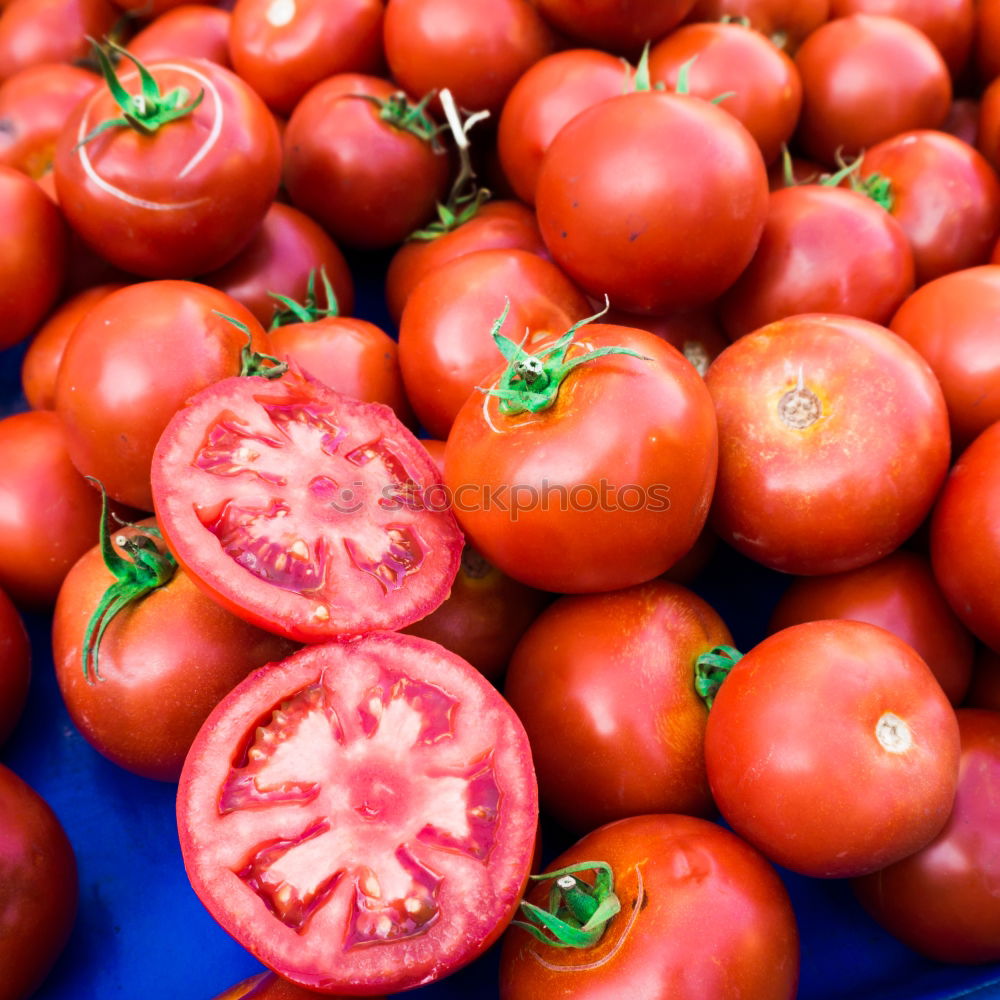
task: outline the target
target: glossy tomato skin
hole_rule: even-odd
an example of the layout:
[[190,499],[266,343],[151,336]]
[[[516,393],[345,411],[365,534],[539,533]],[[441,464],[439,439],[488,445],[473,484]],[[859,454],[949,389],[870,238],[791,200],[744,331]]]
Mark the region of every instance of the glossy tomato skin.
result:
[[543,160],[536,190],[536,208],[542,235],[554,261],[587,292],[600,300],[607,294],[613,306],[633,312],[655,312],[707,303],[731,285],[750,261],[762,232],[767,211],[767,177],[761,153],[749,133],[729,114],[699,98],[655,91],[630,93],[603,101],[579,113],[555,136]]
[[457,571],[462,545],[462,534],[442,495],[437,469],[421,445],[388,407],[346,397],[292,366],[281,378],[237,377],[222,380],[194,395],[165,428],[153,458],[152,487],[158,521],[173,554],[210,596],[247,621],[302,642],[319,642],[338,635],[359,635],[377,628],[401,628],[424,616],[443,601]]
[[56,409],[65,426],[70,456],[79,470],[100,480],[111,497],[144,511],[152,509],[149,472],[153,450],[167,422],[190,395],[214,381],[240,372],[240,352],[246,344],[246,335],[223,316],[233,317],[259,336],[263,331],[251,313],[223,292],[195,282],[165,280],[136,283],[112,293],[96,304],[76,327],[66,347],[56,381]]
[[[59,200],[72,226],[102,256],[123,270],[153,278],[185,278],[215,269],[233,257],[252,236],[277,192],[281,168],[280,138],[273,117],[253,90],[229,70],[206,60],[176,58],[147,66],[163,92],[182,86],[193,97],[203,91],[205,96],[193,113],[163,125],[151,138],[128,126],[111,128],[81,145],[81,141],[99,124],[122,114],[106,87],[100,87],[71,114],[56,146],[54,173]],[[138,71],[122,70],[118,76],[129,94],[139,90]]]
[[713,360],[730,342],[722,329],[715,309],[710,305],[689,309],[672,311],[661,316],[641,316],[613,310],[604,318],[605,322],[647,330],[669,343],[684,355],[703,377]]
[[763,326],[800,313],[837,313],[876,323],[886,323],[914,286],[915,272],[912,251],[901,225],[877,203],[854,191],[811,184],[774,190],[770,195],[767,216],[760,242],[748,267],[721,300],[720,317],[732,340]]
[[1000,874],[998,867],[998,820],[995,791],[1000,775],[1000,713],[978,709],[960,709],[957,713],[961,742],[958,787],[954,809],[944,829],[928,846],[886,868],[853,882],[853,890],[866,910],[893,935],[918,952],[939,961],[971,964],[997,961],[1000,953],[1000,907],[992,888]]
[[228,69],[232,68],[229,53],[229,34],[231,17],[228,10],[206,4],[185,2],[181,5],[163,12],[130,39],[128,46],[129,51],[144,63],[175,58],[202,58],[215,62]]
[[[516,927],[508,931],[501,954],[500,989],[501,1000],[535,1000],[540,997],[579,1000],[614,1000],[625,989],[646,1000],[698,1000],[737,996],[762,1000],[789,1000],[796,995],[799,969],[798,931],[788,896],[776,873],[756,851],[729,831],[700,818],[663,814],[626,818],[590,833],[554,861],[547,870],[600,859],[611,864],[621,908],[596,946],[584,949],[556,949],[543,945]],[[527,898],[543,908],[548,889],[545,885],[533,887]]]
[[[552,407],[539,413],[501,414],[495,396],[471,396],[457,416],[446,446],[445,481],[462,528],[487,559],[509,575],[532,587],[562,593],[583,593],[616,589],[647,581],[665,571],[692,547],[704,523],[714,484],[717,458],[716,422],[702,378],[680,353],[647,331],[592,323],[579,332],[569,356],[605,346],[627,347],[649,360],[612,354],[578,366],[563,383]],[[495,384],[498,373],[485,384]]]
[[718,357],[705,376],[719,421],[720,462],[711,522],[722,538],[749,557],[780,571],[808,575],[841,572],[871,563],[893,551],[915,531],[929,511],[948,469],[950,456],[947,411],[939,385],[923,358],[885,328],[848,317],[808,315],[790,317],[740,338]]
[[478,386],[483,386],[502,359],[490,332],[509,301],[507,329],[516,330],[518,339],[528,334],[530,345],[552,340],[593,311],[585,297],[554,263],[528,251],[515,249],[491,249],[465,254],[430,272],[413,290],[402,313],[399,331],[400,362],[407,394],[422,425],[434,436],[445,439],[459,412]]
[[771,618],[769,631],[777,631],[801,622],[842,618],[867,622],[887,629],[909,644],[923,658],[954,706],[962,702],[970,681],[974,652],[972,637],[954,615],[935,582],[928,560],[918,554],[900,549],[876,562],[855,570],[833,575],[798,579],[782,594]]
[[993,81],[1000,73],[1000,4],[993,0],[980,0],[976,7],[975,44],[975,63],[979,78],[985,83]]
[[720,21],[727,17],[732,20],[747,19],[751,27],[768,37],[779,48],[793,54],[807,37],[830,17],[830,0],[801,0],[795,3],[788,3],[784,0],[696,0],[688,18],[690,22]]
[[537,7],[542,14],[558,31],[579,42],[617,53],[638,57],[644,44],[663,37],[681,22],[692,6],[694,0],[669,0],[654,4],[645,3],[640,0],[538,0]]
[[5,971],[0,990],[1,1000],[26,1000],[41,984],[68,940],[76,915],[78,888],[76,863],[72,847],[56,815],[39,794],[7,767],[0,765],[0,966]]
[[220,994],[215,1000],[315,1000],[317,993],[291,983],[272,972],[265,972],[246,979]]
[[31,670],[31,645],[23,620],[10,598],[0,589],[0,746],[11,735],[21,715],[28,693]]
[[167,584],[118,612],[111,620],[89,667],[96,665],[100,679],[84,677],[82,656],[87,627],[114,577],[106,567],[99,546],[85,553],[67,575],[56,602],[52,630],[53,656],[59,689],[73,723],[95,749],[119,766],[149,779],[176,782],[193,739],[211,710],[236,684],[262,665],[289,655],[296,647],[285,639],[249,625],[219,606],[194,585],[184,571],[178,568]]
[[525,726],[533,750],[542,810],[566,829],[582,833],[622,817],[668,812],[709,817],[715,812],[704,769],[704,733],[709,711],[695,690],[695,660],[719,645],[732,645],[732,636],[719,615],[705,602],[680,585],[658,580],[612,593],[560,598],[537,618],[517,645],[505,681],[503,692]]
[[732,828],[776,863],[801,874],[826,878],[849,877],[873,872],[925,846],[943,828],[953,804],[958,771],[959,737],[954,711],[926,663],[907,644],[882,628],[854,620],[807,622],[773,634],[744,655],[720,687],[709,716],[705,746],[708,780],[718,808]]
[[[374,632],[357,640],[312,646],[251,676],[222,701],[203,727],[188,758],[178,790],[178,827],[186,868],[196,892],[221,925],[268,966],[294,982],[328,994],[372,995],[410,988],[438,979],[474,958],[497,939],[513,915],[527,880],[535,843],[537,798],[527,739],[514,713],[487,681],[462,660],[433,643],[396,633]],[[289,770],[275,739],[294,751],[295,785],[287,785]]]

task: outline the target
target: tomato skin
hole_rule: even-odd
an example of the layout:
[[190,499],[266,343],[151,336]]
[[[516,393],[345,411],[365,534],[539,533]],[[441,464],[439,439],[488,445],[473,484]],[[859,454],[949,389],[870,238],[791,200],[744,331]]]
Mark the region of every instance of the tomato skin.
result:
[[896,18],[856,13],[826,23],[810,35],[794,57],[803,83],[803,108],[796,136],[806,154],[828,165],[835,165],[838,148],[843,156],[855,156],[864,149],[901,132],[921,128],[937,129],[945,121],[953,95],[947,65],[931,41],[918,28]]
[[73,849],[56,815],[39,794],[7,767],[0,765],[0,966],[5,970],[0,992],[1,1000],[25,1000],[39,987],[67,942],[76,916],[78,889],[77,869]]
[[[100,123],[122,115],[107,87],[97,88],[70,116],[56,146],[54,170],[58,198],[73,228],[108,261],[126,271],[152,278],[186,278],[215,269],[233,257],[250,238],[276,195],[281,171],[280,139],[275,121],[257,94],[235,74],[211,61],[178,58],[148,65],[163,93],[180,86],[193,97],[203,90],[206,97],[190,114],[164,125],[150,138],[129,127],[111,128],[82,145],[78,144]],[[138,72],[124,69],[118,77],[130,94],[138,89]]]
[[795,3],[788,3],[784,0],[696,0],[688,18],[688,22],[719,21],[728,16],[731,20],[747,19],[751,27],[768,37],[779,48],[793,54],[807,37],[830,17],[830,0],[799,0]]
[[536,207],[541,233],[554,261],[587,292],[601,300],[607,293],[613,306],[632,312],[652,313],[709,302],[732,284],[750,261],[762,231],[767,210],[767,177],[759,150],[749,133],[732,116],[699,98],[653,90],[610,98],[582,111],[555,136],[543,160],[536,191]]
[[718,614],[705,602],[680,585],[658,580],[606,594],[561,597],[538,617],[518,643],[505,679],[504,694],[525,726],[532,748],[543,811],[565,828],[581,834],[616,819],[652,813],[679,813],[709,817],[715,813],[704,767],[704,734],[709,712],[694,687],[696,657],[718,645],[732,645],[732,635]]
[[82,555],[67,575],[56,602],[52,629],[53,657],[60,691],[74,725],[97,751],[122,768],[154,780],[177,782],[190,745],[208,714],[223,697],[252,671],[290,654],[296,647],[286,640],[247,624],[206,597],[179,568],[167,584],[114,615],[100,643],[96,659],[100,680],[83,676],[82,653],[87,626],[114,577],[105,565],[99,546]]
[[961,704],[970,682],[974,650],[971,636],[954,615],[935,582],[928,561],[915,553],[899,549],[884,558],[859,569],[840,574],[795,580],[778,601],[769,625],[771,633],[807,621],[841,618],[867,622],[887,629],[911,646],[927,663],[953,705]]
[[4,743],[14,730],[24,707],[28,693],[31,671],[31,649],[30,642],[23,620],[8,595],[0,589],[0,746]]
[[910,646],[882,628],[857,621],[837,620],[802,623],[771,635],[745,654],[723,683],[710,710],[705,740],[706,765],[712,794],[726,822],[773,861],[797,873],[824,878],[852,877],[878,870],[923,847],[943,828],[953,805],[958,771],[959,737],[955,713],[930,670]]
[[[537,798],[527,739],[514,713],[487,681],[460,659],[435,644],[396,633],[374,632],[355,640],[311,646],[250,676],[219,704],[202,729],[187,759],[178,792],[178,827],[187,873],[203,903],[226,930],[275,972],[319,992],[365,995],[408,989],[441,978],[478,955],[499,937],[514,913],[526,883],[535,843]],[[267,779],[272,753],[259,727],[295,747],[300,783],[290,797],[274,787],[255,792],[242,776],[249,769]],[[276,821],[285,831],[277,853],[294,855],[315,834],[330,845],[322,861],[303,859],[312,871],[300,889],[298,874],[274,859]],[[464,804],[466,830],[433,793],[438,780],[450,783],[448,799]],[[368,886],[371,878],[391,896],[382,921],[371,927],[380,899]],[[297,913],[278,892],[284,885],[302,906],[315,896],[316,903]],[[404,911],[402,894],[422,906]],[[264,758],[247,756],[255,748]]]
[[979,107],[979,124],[976,142],[977,148],[989,162],[995,170],[1000,169],[1000,83],[995,80],[982,92]]
[[684,310],[677,310],[658,316],[641,316],[612,310],[603,318],[603,322],[645,329],[669,343],[684,355],[703,377],[715,357],[728,346],[729,340],[723,331],[713,307],[706,306]]
[[638,57],[645,43],[664,37],[683,20],[690,10],[694,0],[666,0],[652,5],[638,0],[537,0],[537,6],[542,16],[560,32],[577,41],[612,52]]
[[994,791],[1000,776],[1000,712],[961,708],[957,713],[961,742],[958,788],[953,812],[944,828],[934,840],[919,851],[874,874],[853,881],[852,886],[863,907],[887,930],[917,952],[939,961],[971,964],[996,961],[1000,955],[1000,907],[991,888],[998,876],[998,818]]
[[855,191],[812,184],[772,191],[761,239],[751,262],[722,299],[719,312],[727,333],[733,340],[763,326],[803,312],[840,314],[885,324],[914,287],[915,273],[912,251],[901,225],[879,205]]
[[[535,1000],[540,997],[567,1000],[612,1000],[626,989],[645,1000],[698,1000],[737,996],[761,1000],[789,1000],[796,995],[799,969],[798,930],[787,894],[776,873],[755,850],[725,829],[695,817],[660,814],[623,819],[590,833],[549,865],[549,870],[599,859],[611,864],[622,908],[596,946],[584,949],[546,947],[515,926],[507,933],[501,955],[500,1000]],[[536,885],[527,897],[544,908],[548,888]]]
[[445,478],[458,518],[470,541],[500,570],[530,586],[560,593],[583,593],[616,589],[649,580],[666,570],[691,548],[703,526],[715,479],[717,448],[716,422],[702,378],[680,353],[647,331],[595,323],[584,327],[576,337],[577,350],[622,345],[652,360],[612,355],[582,364],[566,378],[551,409],[511,416],[499,413],[495,397],[470,396],[455,420],[446,447]]
[[196,282],[163,280],[137,283],[113,292],[94,306],[76,327],[65,349],[56,384],[56,409],[65,426],[69,454],[80,472],[98,478],[112,498],[142,510],[152,510],[149,473],[153,450],[167,422],[190,395],[214,381],[239,372],[241,351],[247,336],[215,311],[244,323],[258,338],[263,332],[253,315],[224,293]]
[[987,709],[1000,712],[1000,654],[986,646],[978,646],[972,672],[972,680],[964,703],[965,707]]
[[175,58],[201,58],[210,60],[228,69],[232,68],[229,53],[230,12],[218,7],[182,0],[184,4],[163,12],[130,39],[127,49],[144,63]]
[[976,5],[975,43],[975,63],[979,78],[985,83],[991,83],[1000,73],[1000,20],[1000,4],[995,0],[980,0]]
[[220,994],[214,1000],[315,1000],[317,993],[291,983],[272,972],[265,972],[247,979]]

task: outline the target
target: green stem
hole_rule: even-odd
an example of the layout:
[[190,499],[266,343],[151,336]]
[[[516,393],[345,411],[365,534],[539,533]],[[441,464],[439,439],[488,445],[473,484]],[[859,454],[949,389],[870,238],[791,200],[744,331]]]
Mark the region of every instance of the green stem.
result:
[[734,646],[720,645],[697,657],[695,663],[695,690],[704,701],[710,710],[719,689],[732,669],[743,656]]
[[339,307],[335,292],[324,267],[320,267],[320,271],[326,303],[325,307],[320,307],[315,288],[316,269],[312,269],[309,273],[305,300],[302,304],[277,292],[267,293],[283,304],[284,308],[276,311],[272,319],[269,329],[273,330],[279,327],[299,323],[315,322],[321,319],[339,316]]
[[212,310],[213,313],[231,324],[245,334],[246,343],[241,350],[239,376],[243,377],[256,376],[272,379],[278,378],[288,370],[288,364],[273,356],[253,351],[252,345],[252,335],[248,326],[235,318],[216,310]]

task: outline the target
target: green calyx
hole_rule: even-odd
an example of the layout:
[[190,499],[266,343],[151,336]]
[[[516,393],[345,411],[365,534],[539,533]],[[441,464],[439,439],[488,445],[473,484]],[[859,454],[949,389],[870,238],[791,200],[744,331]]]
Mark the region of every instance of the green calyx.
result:
[[720,645],[697,657],[695,663],[695,690],[704,701],[710,710],[719,689],[732,669],[743,656],[734,646]]
[[[638,92],[654,90],[665,91],[664,82],[651,83],[649,68],[649,57],[650,45],[647,41],[635,70],[633,81],[633,89]],[[696,54],[681,65],[678,69],[677,81],[674,89],[674,93],[685,96],[690,94],[690,72],[697,59]],[[734,90],[712,97],[709,103],[718,104],[735,95]]]
[[[513,925],[522,928],[543,943],[559,948],[585,948],[593,946],[600,940],[608,923],[622,908],[614,889],[613,869],[604,861],[578,863],[550,873],[530,877],[537,881],[553,880],[548,899],[547,910],[522,900],[521,907],[528,921],[512,921]],[[577,877],[575,872],[594,871],[594,884]]]
[[[103,132],[113,128],[130,127],[145,135],[153,135],[158,129],[171,122],[190,115],[203,100],[204,91],[200,91],[193,99],[185,88],[179,86],[162,95],[158,84],[147,68],[124,48],[110,39],[103,46],[90,38],[101,73],[122,113],[121,117],[108,120],[98,125],[78,143],[77,148],[84,145]],[[141,88],[139,94],[130,94],[120,82],[111,58],[111,53],[130,60],[136,67],[139,73]]]
[[554,343],[533,354],[524,350],[523,346],[502,335],[501,330],[509,312],[510,304],[508,300],[502,313],[494,323],[491,331],[494,341],[508,363],[496,387],[480,390],[499,399],[500,412],[506,415],[514,415],[524,412],[537,413],[550,407],[554,404],[563,381],[574,369],[597,358],[609,355],[626,355],[647,361],[651,359],[631,349],[623,347],[602,347],[577,356],[567,362],[566,357],[577,331],[583,326],[603,316],[609,309],[607,300],[603,311],[577,322]]
[[832,174],[824,175],[819,182],[825,186],[838,186],[845,178],[849,181],[850,189],[869,198],[887,211],[891,211],[894,205],[894,196],[890,179],[876,172],[864,177],[860,176],[863,162],[863,153],[852,159],[845,157],[839,149],[835,158],[839,169]]
[[370,94],[354,94],[350,96],[366,101],[376,107],[379,119],[395,128],[405,131],[430,144],[436,152],[444,152],[438,136],[445,127],[435,123],[427,113],[427,106],[436,95],[436,91],[432,90],[414,105],[401,89],[386,98],[380,98]]
[[240,352],[240,369],[238,373],[240,377],[256,376],[271,379],[278,378],[288,370],[288,364],[273,356],[254,351],[252,347],[252,335],[248,326],[235,318],[216,310],[212,310],[213,313],[234,326],[246,336],[246,342]]
[[105,592],[86,627],[82,651],[82,666],[85,679],[90,683],[101,679],[98,663],[99,647],[104,634],[112,619],[122,610],[168,582],[176,572],[177,562],[171,554],[157,545],[157,540],[162,537],[158,529],[151,526],[137,528],[134,534],[121,533],[112,540],[108,527],[108,506],[107,495],[102,484],[92,477],[86,477],[101,487],[102,505],[99,540],[104,564],[116,579]]
[[277,310],[272,319],[269,330],[293,324],[315,322],[321,319],[339,316],[339,307],[334,290],[324,267],[320,267],[320,272],[326,306],[320,306],[315,287],[316,270],[312,269],[309,274],[305,301],[301,303],[281,294],[273,292],[267,293],[283,304],[284,308]]

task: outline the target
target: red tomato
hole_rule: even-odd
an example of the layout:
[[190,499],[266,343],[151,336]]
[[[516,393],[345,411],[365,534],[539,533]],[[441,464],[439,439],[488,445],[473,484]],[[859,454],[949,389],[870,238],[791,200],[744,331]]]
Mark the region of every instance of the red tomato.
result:
[[869,146],[904,131],[922,128],[938,129],[947,116],[953,94],[948,69],[936,47],[920,30],[897,18],[863,14],[857,14],[827,22],[810,35],[796,54],[795,61],[802,78],[804,100],[797,137],[807,155],[833,166],[837,155],[853,156]]
[[251,314],[223,292],[194,282],[154,281],[127,286],[99,301],[77,325],[65,349],[56,382],[56,409],[65,426],[69,453],[78,470],[99,479],[112,498],[143,510],[152,510],[149,471],[154,447],[167,422],[190,395],[211,383],[240,371],[240,352],[247,342],[246,334],[222,317],[229,316],[243,323],[259,338],[263,330]]
[[251,977],[237,984],[216,997],[215,1000],[315,1000],[316,992],[293,984],[271,972],[266,972]]
[[555,136],[543,160],[536,191],[536,206],[540,229],[554,261],[590,294],[600,299],[608,295],[613,306],[635,312],[657,312],[709,302],[732,284],[750,261],[762,231],[767,210],[767,177],[760,151],[746,129],[724,111],[698,98],[653,90],[614,97],[583,110]]
[[[625,347],[643,356],[607,355],[579,363],[560,384],[552,405],[537,412],[512,412],[493,395],[477,393],[466,401],[448,436],[444,477],[456,513],[471,542],[499,569],[529,586],[564,593],[607,591],[646,581],[665,571],[692,547],[705,521],[716,473],[716,420],[702,378],[679,352],[647,331],[595,323],[580,330],[563,358],[568,364],[593,349]],[[483,384],[497,387],[500,372]]]
[[961,741],[958,788],[953,811],[944,829],[926,847],[878,872],[854,881],[853,888],[863,906],[880,924],[914,950],[939,961],[967,963],[995,962],[1000,958],[1000,902],[993,888],[1000,877],[1000,816],[995,793],[1000,776],[1000,713],[982,710],[964,709],[957,712]]
[[[500,966],[500,1000],[606,1000],[632,993],[643,1000],[706,1000],[710,998],[746,997],[755,1000],[791,1000],[796,994],[799,969],[798,931],[790,902],[779,877],[758,853],[732,833],[702,819],[677,815],[653,815],[624,819],[590,833],[553,862],[549,871],[600,860],[610,865],[621,907],[596,945],[581,949],[549,947],[515,927],[505,937]],[[527,898],[544,908],[548,885],[535,886]]]
[[554,49],[554,37],[533,3],[528,0],[493,0],[488,4],[471,4],[464,0],[387,0],[384,29],[385,54],[393,78],[410,94],[421,95],[448,87],[459,107],[472,111],[485,110],[498,114],[513,84],[529,67]]
[[890,328],[916,349],[933,369],[945,396],[956,447],[962,448],[1000,416],[1000,348],[995,337],[995,315],[1000,306],[1000,266],[994,264],[951,273],[921,287],[904,301],[890,323]]
[[[223,697],[253,670],[290,654],[295,647],[286,640],[252,626],[221,608],[197,588],[182,569],[175,569],[168,581],[115,613],[87,653],[89,627],[104,597],[119,576],[117,564],[107,565],[98,545],[83,555],[68,573],[57,599],[52,630],[53,658],[60,691],[74,725],[94,748],[120,767],[154,780],[177,781],[191,743],[208,714]],[[113,543],[120,560],[135,564],[122,547],[121,538],[139,536],[151,521],[116,532]]]
[[399,114],[392,111],[400,89],[389,80],[355,74],[337,74],[314,86],[296,106],[284,135],[284,183],[293,202],[325,227],[338,243],[353,247],[378,248],[398,243],[431,217],[436,203],[443,199],[448,180],[449,159],[427,134],[427,129],[437,127],[428,119],[414,131],[405,127]]
[[772,191],[762,238],[749,265],[721,301],[720,316],[730,337],[734,339],[770,323],[801,313],[833,313],[885,324],[913,288],[915,274],[912,249],[900,224],[878,204],[857,192],[813,183]]
[[161,14],[130,39],[128,49],[134,56],[144,62],[150,62],[178,58],[200,58],[207,59],[227,68],[231,68],[229,49],[230,13],[218,7],[182,0],[183,4]]
[[924,847],[943,827],[954,803],[959,757],[959,733],[954,711],[925,662],[907,644],[882,628],[856,621],[838,620],[803,623],[774,634],[746,653],[723,682],[709,715],[705,744],[708,779],[719,810],[732,828],[776,863],[799,873],[819,877],[849,877],[876,871]]
[[1000,83],[996,79],[982,92],[979,108],[979,119],[976,146],[995,169],[1000,169]]
[[640,0],[536,0],[536,6],[546,20],[559,31],[573,40],[609,51],[638,56],[645,43],[661,38],[682,21],[691,8],[694,0],[662,0],[653,4]]
[[410,294],[401,319],[399,331],[400,363],[408,397],[422,425],[434,436],[445,439],[460,409],[477,387],[484,384],[500,360],[490,329],[510,301],[509,329],[517,330],[519,338],[527,333],[532,346],[553,338],[592,311],[585,297],[553,263],[529,251],[514,249],[492,249],[466,254],[441,265],[425,277]]
[[696,659],[702,654],[732,643],[731,634],[718,614],[704,601],[680,585],[659,580],[613,593],[560,598],[540,615],[518,643],[505,678],[504,694],[524,725],[531,742],[543,811],[567,829],[583,833],[615,819],[651,813],[676,813],[710,816],[715,812],[704,768],[704,734],[709,712],[695,688]]
[[76,863],[72,847],[58,819],[46,802],[11,770],[0,764],[0,967],[5,971],[0,993],[4,1000],[21,1000],[31,995],[41,984],[68,940],[76,915],[78,888]]
[[927,514],[946,475],[950,456],[947,414],[941,390],[925,361],[903,341],[880,326],[847,317],[807,315],[776,322],[736,341],[714,361],[705,379],[715,404],[720,436],[719,472],[712,514],[714,526],[722,538],[744,554],[773,569],[807,575],[841,572],[871,563],[894,550],[913,533]]
[[982,81],[989,83],[1000,74],[1000,0],[980,0],[976,5],[975,46],[975,60],[978,74]]
[[[72,226],[106,259],[124,270],[151,277],[187,277],[213,270],[232,258],[253,234],[275,196],[281,171],[280,141],[274,118],[251,88],[231,72],[211,61],[179,59],[152,63],[148,68],[163,95],[182,87],[190,102],[203,93],[202,102],[187,115],[165,122],[150,135],[127,125],[114,126],[83,142],[101,123],[122,118],[122,111],[107,87],[98,87],[70,116],[57,142],[54,170],[58,198]],[[122,71],[119,78],[134,105],[140,90],[139,72],[133,68]]]
[[980,108],[978,99],[968,98],[956,98],[952,103],[948,117],[941,127],[942,131],[953,135],[973,147],[977,146]]
[[276,113],[290,114],[308,90],[328,77],[342,73],[378,73],[383,65],[382,38],[383,0],[297,0],[291,3],[276,3],[272,0],[238,0],[233,6],[229,45],[234,67]]
[[325,993],[372,994],[406,989],[436,980],[469,961],[495,941],[513,915],[527,879],[535,841],[537,802],[528,741],[514,714],[488,682],[462,660],[433,643],[400,634],[374,633],[353,641],[310,647],[251,676],[222,701],[201,730],[185,765],[178,793],[178,821],[182,852],[193,887],[214,917],[245,947],[285,978]]
[[29,638],[22,619],[10,598],[0,589],[0,746],[4,743],[13,731],[22,712],[28,693],[31,670],[31,650]]
[[113,0],[114,4],[122,10],[132,12],[139,17],[158,17],[167,11],[189,2],[189,0]]
[[751,27],[769,37],[776,46],[790,53],[794,53],[808,36],[829,18],[830,0],[797,0],[793,4],[783,0],[696,0],[687,21],[719,21],[727,18],[731,20],[747,19]]
[[676,310],[661,316],[639,316],[613,310],[604,318],[605,322],[647,330],[669,343],[684,355],[701,375],[705,374],[714,359],[730,342],[722,330],[714,308],[707,306],[685,310]]
[[462,545],[461,532],[439,495],[439,477],[427,453],[387,407],[355,401],[293,370],[276,379],[253,377],[224,379],[194,395],[167,425],[154,456],[152,481],[158,520],[173,554],[210,595],[244,619],[301,641],[318,641],[340,634],[359,634],[377,628],[400,628],[419,619],[443,601],[456,574]]
[[867,622],[887,629],[911,646],[927,663],[953,705],[961,704],[970,681],[974,651],[973,639],[954,615],[936,583],[927,560],[913,552],[898,550],[884,558],[859,569],[834,575],[795,580],[783,594],[774,611],[769,628],[773,632],[802,622],[841,618]]
[[796,128],[802,101],[802,86],[798,70],[790,57],[774,45],[758,31],[738,23],[689,24],[673,32],[654,46],[649,55],[649,69],[651,80],[664,83],[668,90],[677,90],[682,67],[688,65],[688,92],[709,101],[726,96],[718,105],[744,125],[758,144],[765,162],[770,163],[776,159]]

